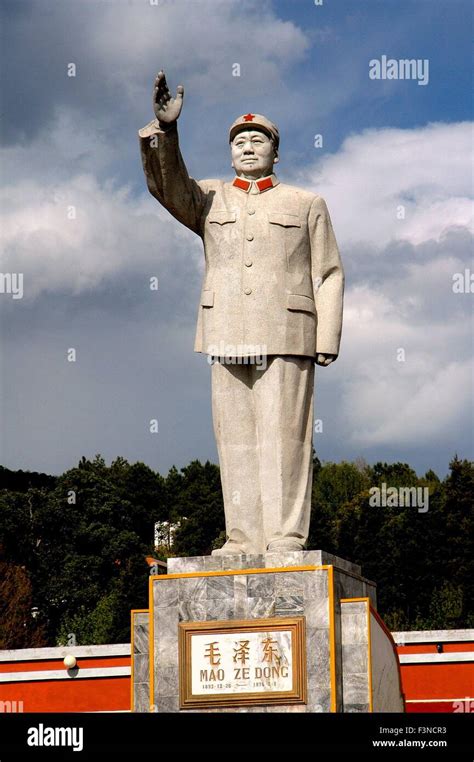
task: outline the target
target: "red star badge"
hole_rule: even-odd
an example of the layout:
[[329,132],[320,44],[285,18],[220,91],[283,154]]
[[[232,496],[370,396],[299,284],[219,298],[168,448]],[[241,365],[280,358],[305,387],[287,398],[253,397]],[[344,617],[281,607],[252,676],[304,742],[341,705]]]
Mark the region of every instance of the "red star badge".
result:
[[249,113],[241,117],[247,122],[252,121],[255,117],[255,115],[250,113]]

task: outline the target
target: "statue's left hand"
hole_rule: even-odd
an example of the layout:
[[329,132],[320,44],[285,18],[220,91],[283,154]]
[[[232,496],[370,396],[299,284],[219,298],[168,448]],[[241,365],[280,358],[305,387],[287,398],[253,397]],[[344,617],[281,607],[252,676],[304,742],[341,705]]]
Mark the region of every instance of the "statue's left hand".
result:
[[327,354],[319,353],[316,358],[316,364],[317,364],[321,366],[327,366],[329,365],[336,360],[338,355],[331,354]]

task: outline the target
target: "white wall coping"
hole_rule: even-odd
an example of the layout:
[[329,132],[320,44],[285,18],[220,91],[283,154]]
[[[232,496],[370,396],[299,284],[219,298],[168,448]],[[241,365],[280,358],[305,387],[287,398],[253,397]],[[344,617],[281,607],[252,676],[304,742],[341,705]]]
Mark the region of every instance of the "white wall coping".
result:
[[[8,650],[0,651],[0,662],[13,662],[51,660],[61,660],[67,655],[71,654],[77,658],[131,657],[131,647],[129,643],[121,644],[92,645],[84,646],[69,646]],[[397,646],[398,645],[458,642],[460,643],[474,641],[474,629],[464,629],[462,630],[441,630],[398,632],[391,632]],[[401,663],[432,661],[474,661],[474,652],[450,652],[438,654],[406,654],[400,655]],[[437,658],[426,659],[428,656]],[[449,657],[440,659],[439,657]]]
[[131,647],[129,643],[122,644],[93,645],[85,646],[69,646],[8,650],[0,651],[0,662],[9,662],[47,660],[52,660],[63,659],[66,655],[71,654],[78,658],[101,658],[119,656],[131,656]]
[[399,658],[400,664],[429,664],[465,662],[474,662],[474,652],[461,652],[433,653],[399,654]]
[[405,699],[405,703],[414,703],[412,704],[419,703],[429,704],[438,703],[448,703],[453,704],[456,702],[461,702],[470,701],[470,697],[457,697],[459,698],[453,697],[455,698],[444,698],[426,699],[422,698],[412,699]]
[[412,631],[392,632],[392,635],[397,645],[419,644],[428,643],[459,642],[474,641],[474,629],[459,629],[457,630],[438,630]]
[[26,682],[52,680],[69,680],[118,677],[129,677],[132,669],[128,666],[115,666],[113,667],[106,667],[85,669],[81,669],[70,671],[65,668],[61,670],[40,670],[24,672],[0,672],[0,683]]

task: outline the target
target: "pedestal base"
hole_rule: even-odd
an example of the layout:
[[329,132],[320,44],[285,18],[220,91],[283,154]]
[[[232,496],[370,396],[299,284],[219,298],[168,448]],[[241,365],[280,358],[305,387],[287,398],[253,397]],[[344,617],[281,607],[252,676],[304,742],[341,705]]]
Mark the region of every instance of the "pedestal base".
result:
[[[149,637],[150,677],[148,698],[143,677],[143,654],[136,650],[134,657],[134,711],[177,712],[181,711],[312,712],[375,711],[373,668],[391,675],[387,696],[382,697],[387,711],[403,711],[396,659],[387,632],[383,630],[376,613],[375,584],[361,576],[361,567],[322,551],[301,551],[288,553],[268,553],[262,556],[214,556],[168,559],[168,575],[155,576],[150,579]],[[255,650],[258,642],[288,643],[287,654],[268,653],[258,658],[280,660],[278,664],[287,664],[296,684],[304,679],[304,697],[297,692],[284,704],[286,694],[277,679],[263,684],[254,680],[247,689],[242,681],[227,682],[236,677],[269,674],[261,665],[271,666],[268,661],[256,665],[257,652],[245,662],[243,656],[225,659],[225,648],[230,648],[228,632],[235,632],[234,656],[239,645],[245,642]],[[213,628],[198,625],[193,636],[199,636],[199,626],[208,636],[192,642],[206,644],[207,651],[198,652],[197,645],[184,649],[184,623],[216,623],[220,624]],[[301,648],[291,644],[288,632],[280,637],[274,628],[291,621],[296,623],[304,635]],[[371,659],[371,633],[377,629],[377,660]],[[142,617],[135,622],[141,634],[134,642],[143,642],[144,622]],[[244,634],[252,631],[262,623],[260,639]],[[346,614],[347,603],[361,605]],[[249,664],[249,672],[238,672],[237,667]],[[375,701],[382,702],[380,690]],[[195,701],[186,701],[192,693]]]

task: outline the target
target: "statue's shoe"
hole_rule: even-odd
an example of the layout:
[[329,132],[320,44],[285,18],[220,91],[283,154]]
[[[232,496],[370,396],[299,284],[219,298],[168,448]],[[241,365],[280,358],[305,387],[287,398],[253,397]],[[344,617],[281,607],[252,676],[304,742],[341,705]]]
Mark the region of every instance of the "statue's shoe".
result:
[[244,547],[237,543],[232,541],[227,541],[221,548],[213,550],[211,553],[212,556],[221,556],[240,555],[244,555],[249,551],[246,551]]
[[304,550],[304,546],[296,540],[286,539],[288,540],[278,540],[270,543],[267,547],[267,552],[287,552],[300,551]]

